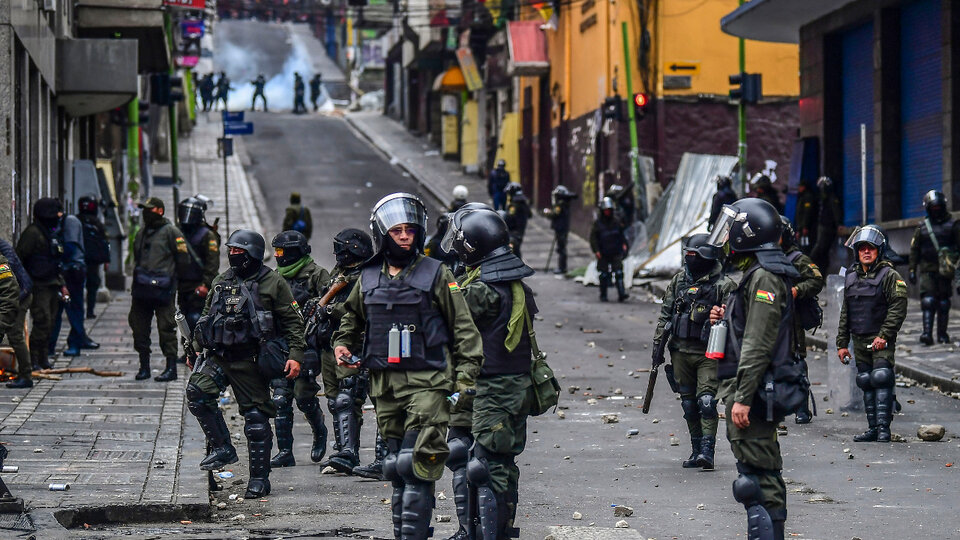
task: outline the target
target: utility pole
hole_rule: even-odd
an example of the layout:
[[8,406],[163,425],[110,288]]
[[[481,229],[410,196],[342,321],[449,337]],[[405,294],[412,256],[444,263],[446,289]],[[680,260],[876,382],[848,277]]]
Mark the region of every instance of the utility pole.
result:
[[[747,157],[746,128],[746,113],[745,100],[741,99],[738,105],[738,144],[739,179],[742,191],[742,195],[746,193],[747,183],[746,161]],[[739,37],[739,73],[745,73],[745,40]],[[745,0],[739,0],[739,5],[743,4]]]
[[628,120],[630,139],[630,145],[631,180],[637,194],[637,220],[645,220],[647,216],[645,181],[640,175],[638,139],[635,108],[633,102],[632,74],[627,22],[622,22],[622,36],[627,94],[629,102],[628,107]]
[[[177,113],[178,101],[174,99],[170,99],[167,104],[168,109],[169,127],[170,155],[172,186],[173,196],[174,221],[178,222],[178,213],[175,211],[180,199],[179,187],[180,183],[179,170]],[[175,44],[172,33],[173,29],[172,20],[168,11],[164,16],[168,39],[168,45],[170,52],[171,59],[169,71],[170,76],[168,80],[173,80],[176,75],[175,59],[176,55]]]

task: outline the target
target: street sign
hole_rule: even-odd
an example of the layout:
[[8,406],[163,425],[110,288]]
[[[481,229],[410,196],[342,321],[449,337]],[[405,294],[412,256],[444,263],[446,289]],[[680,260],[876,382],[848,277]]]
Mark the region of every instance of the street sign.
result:
[[225,158],[233,155],[233,139],[225,137],[225,138],[217,138],[218,146],[218,154]]
[[254,126],[252,122],[228,122],[224,124],[224,135],[252,135],[254,132]]
[[222,111],[222,120],[224,123],[243,122],[244,120],[244,111],[237,111],[233,112],[227,111]]
[[674,75],[698,75],[700,68],[700,62],[666,62],[664,65],[664,73]]

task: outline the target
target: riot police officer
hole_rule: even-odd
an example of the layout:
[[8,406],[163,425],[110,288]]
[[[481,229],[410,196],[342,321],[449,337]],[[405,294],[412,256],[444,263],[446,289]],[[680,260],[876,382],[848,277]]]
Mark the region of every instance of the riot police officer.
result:
[[[287,282],[278,274],[262,264],[265,247],[264,238],[256,232],[240,229],[229,236],[228,243],[230,268],[215,279],[204,310],[194,332],[194,339],[199,348],[209,351],[190,377],[186,390],[189,410],[197,419],[207,439],[210,452],[200,463],[201,470],[214,470],[236,462],[238,458],[218,404],[219,395],[229,384],[245,421],[244,431],[248,445],[250,476],[244,498],[258,498],[270,494],[270,454],[273,438],[268,419],[276,414],[276,408],[270,394],[269,381],[281,371],[287,380],[295,380],[298,376],[305,346],[303,321]],[[278,353],[267,354],[260,341],[277,344]],[[285,339],[285,347],[278,339]]]
[[[205,221],[206,202],[196,197],[187,197],[178,204],[177,215],[185,239],[194,256],[180,274],[177,285],[177,301],[180,312],[184,315],[191,330],[195,327],[197,321],[201,315],[213,280],[219,273],[220,263],[220,235]],[[166,370],[156,377],[156,381],[168,381],[177,379],[176,363],[168,364]]]
[[[692,450],[690,457],[682,462],[682,468],[700,467],[706,470],[713,470],[718,422],[717,399],[719,383],[717,377],[715,361],[705,357],[709,329],[708,320],[710,311],[714,305],[719,305],[737,285],[722,273],[722,267],[718,260],[720,252],[706,245],[708,234],[696,234],[682,240],[683,269],[673,276],[665,291],[654,339],[656,350],[661,340],[668,339],[672,367],[681,398],[681,405],[690,435]],[[671,328],[667,334],[666,327],[669,322]]]
[[628,298],[625,288],[622,262],[626,249],[626,242],[624,224],[616,217],[614,201],[608,197],[604,197],[600,204],[600,214],[595,221],[591,229],[590,238],[591,248],[597,259],[597,269],[599,273],[600,287],[600,301],[607,302],[607,289],[611,282],[611,278],[615,282],[618,293],[618,301],[622,302]]
[[570,206],[572,200],[576,199],[578,195],[562,185],[558,185],[551,193],[551,208],[543,208],[543,213],[551,222],[551,228],[554,232],[557,257],[557,274],[565,274],[567,270],[567,241],[570,228],[571,211]]
[[[9,260],[0,253],[0,342],[5,336],[18,331],[13,326],[20,324],[19,335],[23,333],[22,326],[23,320],[20,316],[21,310],[20,285]],[[32,379],[28,370],[25,375],[19,374],[15,381],[6,385],[11,388],[28,388],[32,386]],[[19,368],[24,359],[17,350],[18,372],[22,373],[24,370]],[[10,341],[15,343],[16,337]]]
[[[451,539],[468,538],[498,539],[519,537],[519,529],[514,527],[517,510],[519,471],[516,460],[526,443],[526,420],[534,399],[530,374],[532,354],[532,318],[538,312],[532,291],[522,280],[535,272],[509,250],[509,235],[505,224],[495,212],[483,209],[459,211],[452,216],[451,228],[443,244],[457,253],[468,270],[460,285],[474,321],[481,330],[484,360],[477,384],[477,392],[473,405],[472,434],[458,434],[452,426],[449,439],[450,453],[447,464],[453,471],[454,490],[460,529]],[[466,492],[467,480],[474,491],[479,524],[475,531],[468,531],[474,525],[469,523]]]
[[[817,302],[817,295],[825,288],[826,282],[818,266],[800,249],[795,240],[796,234],[788,218],[781,216],[783,231],[780,242],[781,248],[789,261],[801,276],[791,287],[791,293],[798,306],[804,302]],[[795,344],[796,354],[802,358],[806,359],[806,338],[803,318],[798,311],[798,315],[795,319]],[[800,424],[805,424],[812,421],[813,414],[809,406],[809,399],[806,405],[796,412],[795,423]]]
[[606,190],[605,197],[610,197],[614,202],[616,206],[616,213],[623,224],[627,227],[631,226],[635,222],[636,208],[636,203],[633,189],[627,188],[618,184],[613,184]]
[[820,195],[815,243],[810,255],[812,260],[817,264],[820,269],[828,271],[830,267],[830,258],[839,230],[843,223],[843,213],[842,206],[833,181],[828,176],[822,176],[817,181],[817,189]]
[[836,343],[840,360],[847,364],[850,356],[850,341],[853,340],[853,354],[858,372],[855,383],[863,390],[868,430],[854,437],[855,442],[891,442],[890,426],[895,407],[895,388],[894,359],[897,335],[906,315],[908,299],[907,287],[892,263],[884,258],[886,247],[886,237],[876,226],[868,225],[856,229],[844,245],[855,252],[855,263],[847,271]]
[[[766,201],[755,198],[746,198],[724,207],[712,231],[708,244],[725,250],[733,267],[744,272],[736,290],[728,297],[724,305],[713,307],[710,315],[711,323],[723,319],[729,328],[723,359],[718,361],[718,376],[721,381],[721,394],[726,406],[727,437],[737,462],[738,477],[733,484],[733,497],[747,509],[748,540],[783,539],[786,516],[786,488],[781,474],[782,458],[777,437],[777,427],[784,417],[799,408],[809,392],[809,383],[804,377],[788,379],[783,373],[803,373],[793,350],[794,312],[790,284],[800,276],[779,248],[782,231],[781,219],[776,209]],[[762,382],[767,376],[782,383],[769,389]]]
[[[317,394],[321,391],[315,379],[320,373],[319,349],[307,346],[304,352],[299,376],[291,381],[285,378],[277,378],[270,382],[273,389],[273,400],[277,410],[275,424],[278,452],[271,460],[271,467],[288,467],[296,464],[293,452],[293,400],[311,426],[313,437],[311,456],[312,462],[320,462],[326,452],[327,430]],[[323,284],[329,280],[329,272],[316,264],[310,255],[311,249],[304,234],[296,231],[285,231],[275,236],[272,242],[278,267],[277,272],[285,279],[298,306],[305,306],[309,300],[319,296]]]
[[422,539],[428,537],[434,500],[433,483],[441,478],[449,450],[446,440],[449,412],[446,399],[456,391],[461,395],[458,404],[468,402],[472,396],[482,360],[480,336],[461,292],[450,271],[438,261],[422,255],[426,212],[420,198],[406,193],[395,193],[382,198],[373,209],[371,223],[378,254],[362,267],[360,278],[344,304],[345,310],[339,329],[334,335],[334,352],[340,366],[355,365],[351,351],[363,350],[359,363],[370,370],[370,395],[374,398],[379,427],[388,444],[389,453],[383,462],[383,476],[393,484],[392,507],[395,538]]
[[32,301],[33,282],[27,271],[20,260],[13,246],[5,240],[0,237],[0,253],[5,257],[9,269],[15,277],[19,290],[17,315],[13,323],[6,332],[7,341],[14,352],[17,364],[17,377],[5,385],[9,388],[29,388],[33,386],[32,375],[32,364],[25,336],[24,322]]
[[732,181],[730,177],[726,175],[718,175],[715,179],[717,190],[712,199],[711,211],[708,223],[708,230],[712,230],[713,224],[719,216],[723,206],[736,202],[737,196],[732,187]]
[[452,191],[453,199],[448,207],[448,211],[451,213],[456,211],[466,204],[469,193],[468,189],[465,185],[457,184]]
[[528,222],[532,215],[529,202],[524,193],[520,184],[515,182],[510,182],[504,190],[506,197],[506,221],[510,235],[512,249],[515,255],[522,258],[521,252],[521,248]]
[[947,331],[951,301],[953,272],[941,272],[940,263],[941,252],[952,258],[956,258],[960,242],[957,223],[951,219],[944,196],[940,191],[932,190],[925,194],[923,200],[926,216],[916,229],[911,241],[909,260],[909,279],[912,284],[916,284],[919,279],[923,329],[919,339],[922,344],[928,346],[934,344],[933,327],[935,315],[937,324],[936,335],[936,343],[951,343]]
[[51,368],[47,355],[50,336],[55,315],[59,311],[61,297],[68,297],[62,274],[62,265],[64,254],[64,242],[62,236],[62,221],[63,213],[60,201],[52,198],[42,198],[35,201],[33,212],[34,220],[21,234],[15,250],[32,280],[34,286],[30,314],[33,322],[29,338],[29,348],[33,365],[43,369]]

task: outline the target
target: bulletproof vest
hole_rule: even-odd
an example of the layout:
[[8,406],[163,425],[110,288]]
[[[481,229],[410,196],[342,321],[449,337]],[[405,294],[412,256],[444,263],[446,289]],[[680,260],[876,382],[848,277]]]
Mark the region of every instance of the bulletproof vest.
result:
[[43,227],[34,225],[40,230],[44,237],[47,244],[45,248],[32,255],[24,262],[27,270],[31,277],[36,281],[47,281],[56,279],[60,271],[62,259],[64,251],[64,244],[60,233],[51,233]]
[[862,277],[854,268],[848,269],[845,279],[844,295],[847,303],[847,325],[852,334],[878,334],[887,314],[888,304],[881,286],[883,280],[892,268],[884,266],[871,278]]
[[310,278],[309,277],[286,279],[292,294],[297,303],[302,306],[312,297],[310,290]]
[[[735,377],[739,360],[742,341],[745,332],[746,320],[745,302],[752,300],[744,297],[743,287],[749,282],[750,276],[761,267],[755,264],[744,275],[737,289],[727,298],[726,305],[725,319],[728,325],[728,335],[725,346],[725,354],[723,360],[718,361],[718,379],[727,379]],[[790,288],[789,279],[777,274],[785,283],[788,292],[785,296],[787,301],[787,308],[779,321],[777,337],[770,369],[776,369],[777,364],[784,365],[794,362],[794,304],[792,296],[789,292]]]
[[[941,223],[936,223],[928,218],[925,219],[929,222],[939,247],[949,247],[953,246],[953,241],[952,230],[954,223],[952,219]],[[938,262],[938,253],[934,246],[925,223],[921,222],[918,226],[920,229],[920,251],[921,259],[933,262]]]
[[706,283],[689,283],[685,278],[679,281],[676,289],[675,308],[672,327],[674,336],[680,339],[701,341],[705,343],[708,336],[704,330],[712,307],[720,304],[719,291],[717,285],[720,275]]
[[563,200],[565,201],[560,202],[555,205],[555,209],[559,209],[556,215],[551,222],[551,226],[553,230],[562,232],[565,231],[569,231],[570,225],[570,211],[569,207],[570,205],[569,201]]
[[[379,264],[371,264],[363,268],[361,275],[362,292],[367,321],[363,352],[365,365],[371,369],[412,371],[419,370],[446,370],[445,345],[450,341],[449,332],[441,313],[434,307],[432,288],[441,269],[441,263],[435,259],[424,257],[419,259],[414,268],[402,278],[392,279],[383,273]],[[388,362],[388,339],[390,330],[397,324],[400,329],[407,328],[410,332],[409,356],[402,358],[397,362]]]
[[[520,322],[523,326],[520,340],[514,351],[507,351],[505,343],[508,333],[508,324],[513,306],[513,297],[509,281],[508,282],[487,283],[498,295],[500,299],[500,311],[494,321],[480,329],[483,347],[484,359],[480,376],[489,376],[507,374],[521,374],[530,372],[532,356],[530,338],[525,322]],[[526,310],[531,318],[537,313],[537,308],[532,290],[521,282],[525,293]]]
[[210,229],[205,225],[201,225],[197,227],[196,231],[187,238],[188,243],[199,258],[190,257],[190,262],[185,269],[182,270],[179,276],[182,282],[197,282],[202,281],[204,268],[207,259],[210,255],[210,251],[206,241],[207,234]]
[[599,250],[602,255],[616,255],[621,254],[624,242],[623,232],[618,222],[612,218],[608,220],[601,217],[598,222],[598,244]]
[[211,319],[206,329],[210,334],[206,340],[213,344],[214,350],[238,357],[247,357],[257,354],[260,342],[277,336],[272,312],[265,310],[259,297],[259,282],[270,270],[263,267],[253,279],[245,280],[236,275],[235,271],[231,268],[224,275],[224,279],[215,285],[208,315]]

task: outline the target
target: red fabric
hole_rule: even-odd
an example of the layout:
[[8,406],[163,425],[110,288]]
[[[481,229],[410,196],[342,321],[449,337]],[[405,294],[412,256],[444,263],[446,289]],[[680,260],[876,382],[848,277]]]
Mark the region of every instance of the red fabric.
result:
[[508,27],[511,49],[511,59],[516,67],[528,65],[536,66],[548,63],[546,36],[540,28],[542,23],[536,19],[528,21],[508,21]]

